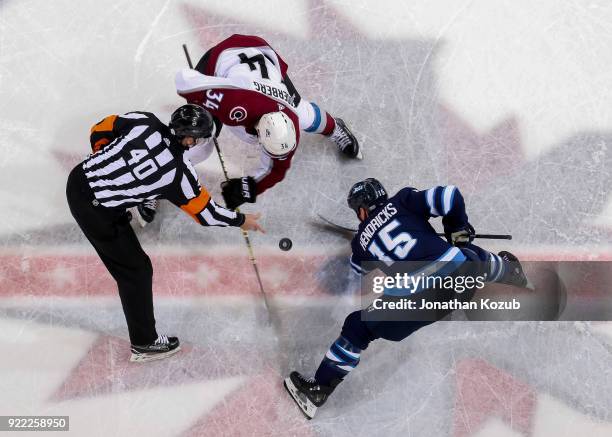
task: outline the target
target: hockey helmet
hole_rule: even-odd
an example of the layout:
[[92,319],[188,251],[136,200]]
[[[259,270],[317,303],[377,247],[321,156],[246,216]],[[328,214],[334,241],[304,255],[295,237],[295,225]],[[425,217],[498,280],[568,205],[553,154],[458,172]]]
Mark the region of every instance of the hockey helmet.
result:
[[348,206],[358,214],[361,207],[369,211],[371,211],[387,201],[388,197],[387,192],[381,183],[376,178],[368,178],[357,183],[352,186],[347,197]]
[[263,115],[257,123],[255,127],[258,135],[258,139],[264,152],[269,156],[273,158],[282,158],[295,149],[297,144],[295,127],[293,122],[284,112],[271,112]]
[[173,131],[174,135],[179,138],[190,137],[197,138],[208,138],[212,135],[213,129],[213,120],[211,114],[201,106],[193,104],[186,104],[175,110],[171,117],[169,126]]

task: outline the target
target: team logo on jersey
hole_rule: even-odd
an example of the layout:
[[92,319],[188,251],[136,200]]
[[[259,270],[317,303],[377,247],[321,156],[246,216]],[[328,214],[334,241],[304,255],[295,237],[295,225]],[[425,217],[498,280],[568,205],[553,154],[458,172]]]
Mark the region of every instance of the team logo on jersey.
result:
[[247,116],[247,112],[245,108],[240,106],[236,106],[238,107],[235,107],[230,111],[229,118],[234,121],[239,122],[244,120]]

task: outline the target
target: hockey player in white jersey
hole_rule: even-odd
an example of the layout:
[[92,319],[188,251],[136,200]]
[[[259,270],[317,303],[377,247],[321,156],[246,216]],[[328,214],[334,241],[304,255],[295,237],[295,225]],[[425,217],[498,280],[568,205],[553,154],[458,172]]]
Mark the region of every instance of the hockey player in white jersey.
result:
[[[242,140],[261,147],[261,166],[254,176],[231,179],[222,185],[222,193],[228,207],[232,209],[245,202],[255,202],[256,197],[283,179],[289,167],[300,137],[301,132],[316,133],[329,137],[344,155],[353,158],[361,158],[360,148],[357,140],[343,121],[330,115],[313,102],[303,99],[293,85],[287,74],[287,64],[265,40],[256,36],[233,35],[206,52],[193,70],[187,69],[179,71],[176,76],[177,92],[191,103],[200,104],[210,111],[217,125],[217,135],[221,126],[225,125]],[[212,142],[196,146],[186,154],[195,165],[212,154]]]

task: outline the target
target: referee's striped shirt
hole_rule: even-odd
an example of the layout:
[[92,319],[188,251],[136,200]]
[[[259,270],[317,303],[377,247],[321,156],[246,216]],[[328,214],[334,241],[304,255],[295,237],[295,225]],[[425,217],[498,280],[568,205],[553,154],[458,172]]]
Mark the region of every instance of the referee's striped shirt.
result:
[[99,205],[109,208],[129,208],[149,199],[164,198],[177,205],[201,224],[207,226],[241,226],[245,219],[244,215],[224,208],[215,203],[205,188],[200,186],[197,174],[191,163],[183,154],[184,150],[171,133],[169,128],[154,115],[146,112],[131,112],[120,116],[110,115],[92,127],[92,147],[96,142],[98,151],[87,158],[82,165],[87,180]]

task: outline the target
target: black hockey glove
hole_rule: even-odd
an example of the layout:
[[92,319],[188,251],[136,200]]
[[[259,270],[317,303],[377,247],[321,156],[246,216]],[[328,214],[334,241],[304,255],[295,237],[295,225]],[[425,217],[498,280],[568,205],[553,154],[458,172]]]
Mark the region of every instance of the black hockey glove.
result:
[[475,232],[474,228],[471,224],[467,223],[464,227],[454,231],[450,232],[446,231],[445,234],[447,240],[451,245],[460,247],[465,246],[472,242],[474,238]]
[[256,183],[253,177],[248,176],[248,177],[230,179],[221,183],[222,194],[227,208],[232,210],[246,202],[255,203],[256,199]]

